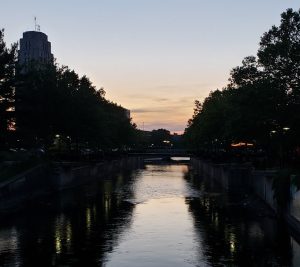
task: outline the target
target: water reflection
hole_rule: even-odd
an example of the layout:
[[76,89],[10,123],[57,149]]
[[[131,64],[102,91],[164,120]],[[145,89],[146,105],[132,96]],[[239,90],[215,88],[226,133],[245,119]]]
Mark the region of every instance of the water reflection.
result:
[[131,180],[134,175],[130,172],[119,174],[114,177],[88,185],[83,188],[78,188],[66,191],[59,196],[57,195],[37,203],[32,203],[25,209],[23,214],[17,217],[13,217],[1,222],[0,241],[0,266],[55,266],[59,265],[78,266],[101,266],[103,261],[104,254],[112,250],[114,246],[118,243],[119,238],[124,230],[129,227],[134,206],[126,202],[122,201],[122,188],[126,188],[126,194],[128,197],[132,194],[131,189],[124,185],[131,184]]
[[[184,198],[175,197],[173,198],[154,198],[138,205],[133,213],[134,219],[130,229],[126,234],[119,244],[113,251],[107,254],[107,262],[105,266],[110,267],[120,266],[129,267],[145,267],[156,266],[169,267],[178,266],[182,267],[189,266],[198,266],[198,254],[202,247],[201,240],[198,239],[194,232],[191,215],[188,211],[185,203]],[[205,266],[205,262],[201,259],[201,266]]]
[[202,190],[203,194],[202,198],[185,198],[190,211],[193,215],[195,228],[205,243],[204,254],[210,266],[299,266],[300,262],[293,262],[293,253],[299,253],[299,249],[293,251],[292,242],[295,242],[289,235],[285,226],[280,223],[276,222],[274,218],[267,216],[259,216],[245,204],[244,199],[233,198],[221,190],[217,185],[213,186],[212,182],[198,177],[194,177],[191,173],[184,176],[193,186]]
[[108,266],[137,267],[158,266],[162,267],[209,266],[300,266],[300,246],[291,237],[284,226],[276,222],[272,216],[262,214],[258,216],[245,203],[245,199],[229,195],[210,180],[206,180],[195,175],[189,166],[184,164],[160,165],[152,164],[138,170],[128,170],[94,182],[83,187],[71,189],[62,193],[35,203],[28,204],[23,213],[0,222],[0,266]]

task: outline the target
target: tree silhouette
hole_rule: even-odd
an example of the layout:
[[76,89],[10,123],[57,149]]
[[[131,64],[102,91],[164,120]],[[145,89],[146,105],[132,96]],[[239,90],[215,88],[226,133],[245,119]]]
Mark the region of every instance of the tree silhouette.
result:
[[4,30],[0,28],[0,142],[0,146],[4,146],[8,141],[9,128],[14,127],[13,123],[14,113],[13,115],[14,101],[14,91],[15,81],[14,76],[15,70],[16,58],[17,44],[13,44],[10,48],[7,48],[6,44],[4,41]]
[[248,141],[264,147],[269,143],[271,131],[282,135],[283,129],[290,129],[289,142],[294,147],[300,144],[296,136],[300,134],[300,127],[299,123],[300,115],[300,75],[300,12],[289,9],[281,15],[281,23],[279,27],[274,26],[262,36],[259,49],[256,57],[252,56],[247,57],[242,61],[242,65],[234,68],[230,73],[229,84],[221,90],[214,91],[201,103],[197,101],[193,118],[189,120],[185,133],[185,137],[193,148],[207,147],[217,142],[227,145],[235,141]]

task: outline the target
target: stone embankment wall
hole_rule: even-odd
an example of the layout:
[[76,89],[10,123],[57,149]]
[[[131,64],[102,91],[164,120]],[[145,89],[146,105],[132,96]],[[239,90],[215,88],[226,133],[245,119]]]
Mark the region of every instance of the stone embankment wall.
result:
[[254,170],[250,164],[215,164],[208,161],[201,160],[194,157],[191,161],[194,168],[196,172],[200,174],[215,180],[217,182],[226,190],[231,193],[248,193],[252,192],[259,196],[259,197],[275,211],[277,211],[276,201],[274,197],[274,192],[272,187],[274,176],[276,175],[276,171],[258,171]]
[[200,174],[213,179],[220,184],[223,188],[229,192],[235,193],[246,192],[249,188],[251,169],[249,165],[225,164],[214,164],[210,162],[201,160],[194,158],[190,160],[196,172]]
[[255,194],[257,195],[276,212],[277,210],[277,204],[273,187],[273,181],[278,171],[274,170],[265,170],[261,171],[253,170],[251,173],[250,183],[250,187]]
[[[255,170],[249,165],[219,164],[214,164],[210,162],[194,158],[192,161],[192,165],[198,174],[212,179],[220,184],[223,188],[229,192],[241,192],[239,193],[248,192],[253,193],[258,196],[277,214],[281,214],[282,210],[278,208],[277,202],[273,185],[274,180],[278,174],[278,170],[265,170],[261,171]],[[284,213],[284,218],[288,225],[295,239],[300,243],[300,189],[291,182],[293,176],[290,176],[290,186],[289,184],[290,192],[289,203],[287,203],[287,209]]]
[[131,170],[139,167],[141,163],[140,159],[136,157],[130,157],[111,161],[92,164],[75,163],[53,163],[49,165],[40,165],[19,175],[12,178],[5,182],[0,184],[0,211],[9,211],[17,207],[25,201],[30,200],[68,188],[84,184],[96,179],[106,179],[123,170]]

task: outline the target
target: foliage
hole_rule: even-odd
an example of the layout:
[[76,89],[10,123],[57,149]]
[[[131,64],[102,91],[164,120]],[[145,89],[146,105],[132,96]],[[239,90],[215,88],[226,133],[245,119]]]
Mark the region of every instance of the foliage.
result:
[[300,12],[289,9],[281,15],[281,23],[279,27],[274,26],[262,36],[259,49],[256,57],[252,56],[247,57],[242,61],[242,65],[234,68],[230,73],[229,84],[221,90],[212,91],[208,97],[201,103],[197,100],[193,117],[189,121],[185,133],[185,138],[192,147],[199,149],[217,142],[222,145],[242,141],[254,143],[265,148],[270,142],[271,132],[275,132],[284,139],[283,128],[289,128],[289,146],[297,147],[300,141],[296,138],[300,133],[300,77]]
[[134,126],[126,115],[125,109],[105,99],[105,94],[104,90],[95,88],[86,76],[80,77],[73,71],[64,66],[59,68],[57,65],[48,65],[38,69],[34,64],[25,71],[19,70],[17,77],[19,84],[16,90],[16,110],[17,130],[20,139],[30,146],[40,143],[50,145],[56,135],[62,138],[66,137],[76,144],[85,144],[103,149],[110,148],[120,148],[130,144],[134,135]]
[[[68,141],[70,149],[76,147],[76,149],[91,147],[96,150],[102,150],[128,147],[134,142],[135,134],[135,126],[127,116],[126,109],[105,99],[105,92],[103,88],[97,89],[86,76],[79,77],[77,73],[65,66],[60,67],[56,64],[49,64],[32,61],[18,67],[17,60],[17,45],[13,44],[11,48],[7,48],[4,39],[4,31],[0,29],[0,144],[6,143],[6,148],[15,146],[28,148],[37,147],[52,147],[57,137],[62,142]],[[10,134],[14,139],[6,137]]]
[[0,143],[2,147],[8,140],[9,128],[13,121],[14,94],[14,82],[15,84],[14,75],[15,70],[16,56],[17,44],[12,44],[10,48],[7,48],[6,44],[4,41],[4,29],[0,30]]

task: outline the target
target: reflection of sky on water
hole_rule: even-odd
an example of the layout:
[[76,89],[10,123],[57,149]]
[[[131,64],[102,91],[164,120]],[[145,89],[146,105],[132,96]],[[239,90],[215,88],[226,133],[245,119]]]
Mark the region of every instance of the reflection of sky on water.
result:
[[144,202],[148,200],[157,198],[180,197],[199,196],[199,191],[194,189],[182,179],[184,174],[188,171],[187,165],[146,165],[146,169],[141,172],[133,185],[133,190],[135,199],[133,200],[137,203]]
[[273,218],[265,217],[257,217],[240,205],[232,205],[232,199],[212,183],[194,175],[186,165],[150,165],[137,171],[127,171],[80,188],[74,188],[52,197],[32,204],[19,216],[0,221],[0,266],[54,266],[58,265],[77,266],[125,266],[135,267],[158,266],[162,267],[211,266],[300,266],[300,246],[289,235],[285,227],[275,222]]
[[201,257],[200,263],[198,255],[201,251],[203,246],[195,232],[192,222],[191,214],[189,214],[184,198],[180,197],[172,198],[154,198],[138,205],[133,213],[134,221],[126,235],[112,252],[108,253],[106,267],[120,266],[125,267],[168,266],[172,267],[177,266],[183,267],[188,266],[196,266],[201,263],[200,266],[206,266],[205,258]]

